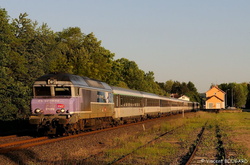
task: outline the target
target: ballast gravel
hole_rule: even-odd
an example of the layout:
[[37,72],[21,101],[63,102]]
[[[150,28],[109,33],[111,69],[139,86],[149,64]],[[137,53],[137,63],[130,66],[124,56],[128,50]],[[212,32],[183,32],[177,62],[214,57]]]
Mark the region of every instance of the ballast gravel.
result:
[[[78,164],[83,160],[91,156],[99,153],[113,146],[113,138],[119,138],[125,136],[130,136],[140,133],[146,129],[150,129],[156,125],[158,125],[169,119],[174,120],[172,119],[182,118],[182,114],[178,114],[168,118],[151,121],[148,122],[143,125],[141,124],[102,132],[90,135],[79,137],[57,142],[42,145],[19,150],[6,153],[0,153],[0,160],[1,164],[16,165],[16,164],[20,165],[23,164],[32,165],[37,164],[35,165],[49,164],[53,165],[58,164]],[[194,113],[189,113],[185,116],[191,117],[197,115]]]

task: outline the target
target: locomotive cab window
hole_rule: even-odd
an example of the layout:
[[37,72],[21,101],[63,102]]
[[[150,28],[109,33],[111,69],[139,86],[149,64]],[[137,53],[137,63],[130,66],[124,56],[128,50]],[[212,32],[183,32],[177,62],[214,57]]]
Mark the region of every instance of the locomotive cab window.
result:
[[111,93],[105,92],[97,91],[97,102],[106,103],[113,103],[113,94]]
[[55,92],[55,96],[71,96],[71,88],[69,87],[56,87],[54,88]]
[[107,101],[107,97],[106,97],[104,92],[102,92],[98,91],[97,94],[97,102],[99,102],[106,103]]
[[34,90],[35,90],[34,95],[37,96],[51,96],[51,94],[50,87],[35,87]]

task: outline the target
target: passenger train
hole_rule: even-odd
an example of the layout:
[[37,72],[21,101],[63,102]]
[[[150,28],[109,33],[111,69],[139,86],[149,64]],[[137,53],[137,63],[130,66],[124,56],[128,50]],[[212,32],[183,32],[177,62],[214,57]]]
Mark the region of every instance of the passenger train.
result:
[[111,86],[104,82],[76,75],[61,73],[56,73],[54,74],[47,74],[37,79],[33,86],[33,98],[31,101],[32,114],[29,119],[30,124],[35,125],[39,133],[47,135],[49,134],[54,135],[73,134],[82,131],[92,129],[100,129],[111,126],[123,124],[128,122],[132,122],[144,120],[148,118],[158,117],[169,114],[195,110],[199,108],[199,103],[165,97],[154,94],[134,90]]

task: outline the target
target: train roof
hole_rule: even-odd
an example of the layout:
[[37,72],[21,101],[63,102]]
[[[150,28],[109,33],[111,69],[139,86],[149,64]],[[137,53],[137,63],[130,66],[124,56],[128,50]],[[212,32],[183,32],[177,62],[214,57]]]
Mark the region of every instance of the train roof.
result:
[[123,88],[119,87],[116,87],[112,86],[113,92],[114,94],[125,95],[129,96],[142,97],[147,98],[160,99],[160,96],[156,94],[146,92],[138,91],[130,89]]
[[114,94],[125,95],[139,97],[143,97],[142,93],[139,91],[134,90],[130,89],[123,88],[119,87],[116,87],[112,86],[112,89]]
[[62,85],[72,85],[81,87],[98,88],[109,90],[112,90],[110,86],[107,83],[97,80],[86,77],[84,77],[76,75],[64,73],[50,73],[52,74],[47,74],[42,76],[38,78],[34,84],[34,85],[38,85],[46,83],[46,84],[55,85],[59,84]]
[[34,84],[35,86],[42,85],[42,86],[47,85],[72,85],[85,88],[90,88],[98,90],[105,90],[111,92],[112,90],[114,94],[125,95],[129,96],[142,97],[160,99],[165,100],[169,100],[181,102],[192,102],[190,101],[186,101],[173,98],[166,97],[164,96],[160,96],[156,94],[139,91],[135,90],[118,87],[110,86],[107,83],[97,80],[86,77],[71,74],[63,73],[51,73],[42,76],[37,79]]
[[145,92],[141,92],[143,95],[143,97],[151,98],[156,99],[160,99],[160,96],[156,94],[152,93]]

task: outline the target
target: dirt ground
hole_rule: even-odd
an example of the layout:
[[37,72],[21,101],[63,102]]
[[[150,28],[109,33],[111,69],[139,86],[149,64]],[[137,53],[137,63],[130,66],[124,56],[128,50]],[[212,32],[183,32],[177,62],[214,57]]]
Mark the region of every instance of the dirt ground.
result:
[[225,120],[226,124],[229,129],[226,132],[228,136],[229,140],[231,140],[236,147],[237,148],[240,150],[241,150],[246,153],[247,158],[250,164],[250,161],[250,119],[250,111],[242,111],[244,112],[236,113],[220,113],[219,115]]
[[[106,150],[114,146],[114,139],[116,139],[116,143],[120,143],[120,139],[127,136],[133,136],[138,134],[143,131],[143,129],[149,130],[156,125],[160,125],[166,121],[160,120],[156,122],[150,122],[144,125],[139,125],[132,127],[128,127],[107,132],[100,133],[92,135],[79,138],[72,139],[65,141],[48,144],[35,147],[28,148],[23,150],[15,151],[5,154],[0,154],[0,159],[1,163],[8,164],[36,164],[40,165],[47,164],[60,164],[65,161],[74,164],[76,159],[82,160],[90,156]],[[185,114],[185,117],[190,118],[199,116],[202,118],[206,116],[211,116],[216,117],[220,120],[223,121],[225,126],[228,126],[228,130],[226,130],[229,139],[235,144],[241,146],[237,148],[242,148],[248,157],[245,157],[250,163],[250,112],[234,113],[220,113],[216,114],[214,113],[199,112],[195,113]],[[172,121],[183,118],[182,114],[173,116],[166,120]]]

